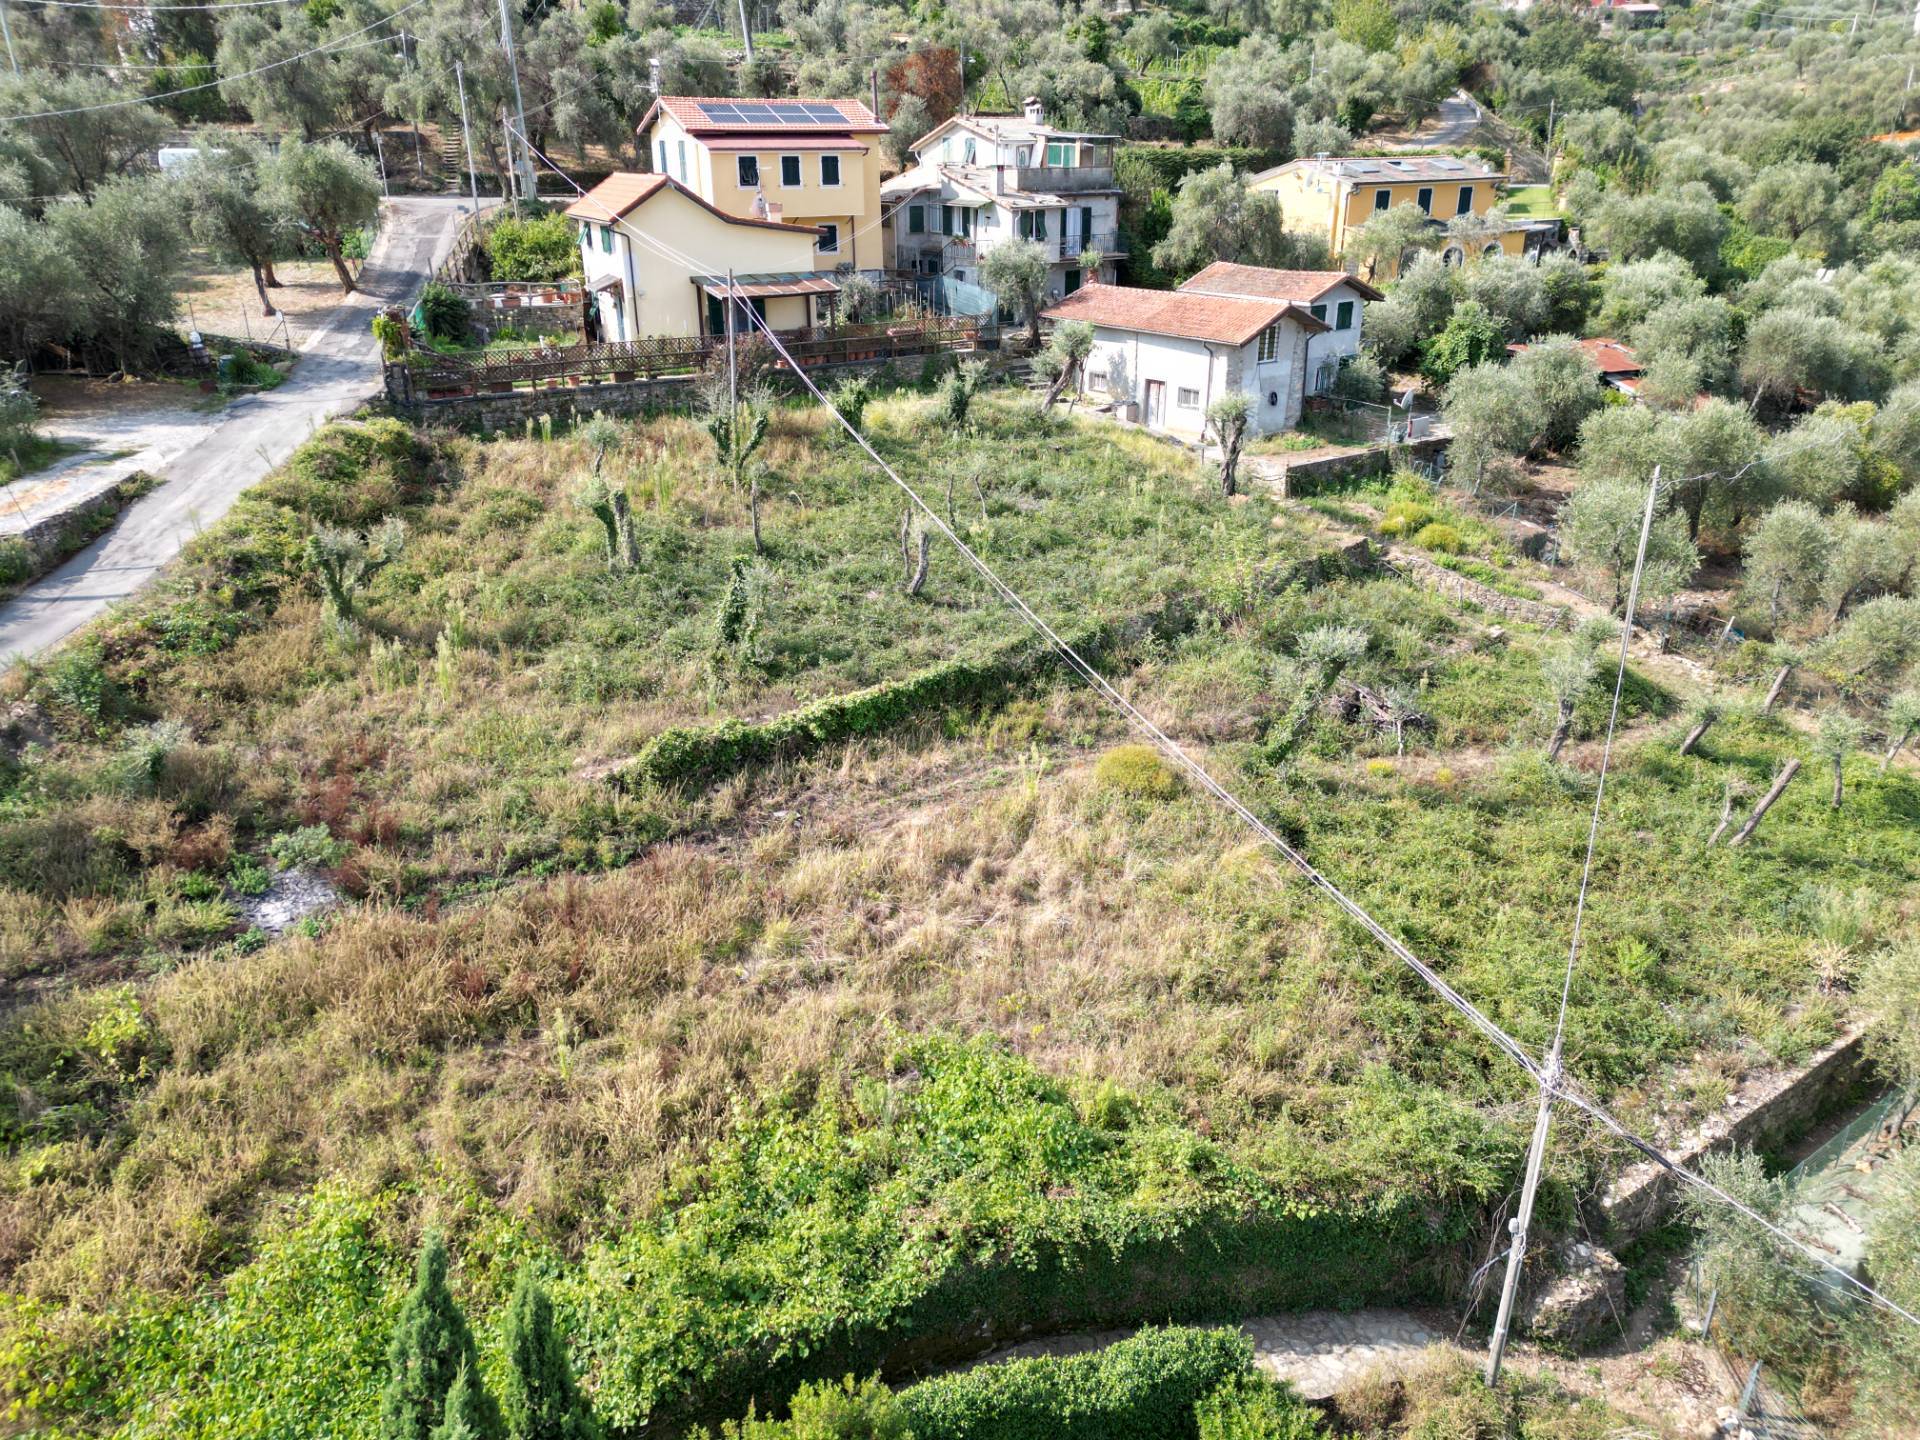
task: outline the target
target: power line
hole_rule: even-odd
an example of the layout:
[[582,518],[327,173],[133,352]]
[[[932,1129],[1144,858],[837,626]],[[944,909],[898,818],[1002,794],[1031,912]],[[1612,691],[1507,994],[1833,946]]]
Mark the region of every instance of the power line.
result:
[[0,124],[68,116],[150,103],[212,88],[288,65],[314,55],[389,43],[393,37],[382,36],[350,46],[345,42],[396,19],[400,15],[426,2],[426,0],[410,0],[390,14],[336,39],[258,67],[212,81],[162,92],[115,101],[48,111],[0,117]]
[[21,3],[56,8],[90,9],[112,11],[166,12],[183,11],[215,11],[233,9],[258,8],[275,5],[302,4],[306,0],[215,0],[211,3],[179,4],[156,3],[152,4],[128,4],[102,3],[98,0],[12,0],[12,3]]
[[[846,432],[988,584],[1063,660],[1185,773],[1232,812],[1433,989],[1542,1086],[1548,1098],[1564,1098],[1675,1175],[1729,1205],[1881,1307],[1920,1327],[1920,1317],[1836,1265],[1708,1180],[1689,1171],[1632,1132],[1595,1101],[1566,1085],[1560,1075],[1550,1075],[1514,1040],[1460,994],[1262,820],[1129,701],[1047,623],[946,523],[940,515],[873,447],[792,356],[768,322],[749,305],[743,311],[765,335],[780,359]],[[609,210],[606,221],[657,254],[700,274],[700,261],[637,230]],[[583,197],[588,193],[570,176],[520,134],[528,149]],[[745,296],[730,282],[727,302],[737,308]]]

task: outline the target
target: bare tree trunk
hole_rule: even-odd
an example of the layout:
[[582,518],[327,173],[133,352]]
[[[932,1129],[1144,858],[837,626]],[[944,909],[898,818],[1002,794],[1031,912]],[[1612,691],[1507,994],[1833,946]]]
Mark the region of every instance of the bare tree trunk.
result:
[[1237,465],[1244,439],[1244,427],[1230,436],[1222,434],[1221,484],[1223,496],[1228,497],[1235,495],[1237,487]]
[[1716,650],[1723,648],[1731,633],[1737,617],[1737,613],[1730,613],[1715,643]]
[[1880,774],[1886,774],[1892,760],[1910,737],[1910,731],[1901,731],[1893,736],[1891,743],[1884,754],[1880,767]]
[[270,258],[264,258],[259,262],[264,275],[265,284],[267,288],[284,288],[284,282],[279,281],[274,267],[274,261]]
[[1790,758],[1741,828],[1728,842],[1730,847],[1739,846],[1750,838],[1767,812],[1777,800],[1797,773],[1801,763],[1798,757]]
[[1678,754],[1682,756],[1689,755],[1700,740],[1718,717],[1711,713],[1702,717],[1685,738],[1679,748]]
[[341,239],[337,237],[331,237],[323,240],[325,250],[345,293],[350,294],[356,290],[356,282],[344,259]]
[[1558,717],[1550,737],[1545,757],[1548,764],[1555,763],[1569,737],[1575,709],[1573,702],[1561,699],[1558,703]]
[[1794,666],[1790,663],[1781,667],[1773,681],[1762,707],[1762,714],[1770,713],[1780,694]]
[[1844,756],[1835,756],[1833,763],[1833,788],[1831,802],[1831,808],[1837,809],[1841,808],[1843,800],[1844,765]]
[[1730,783],[1726,786],[1721,814],[1718,823],[1706,842],[1706,848],[1712,848],[1729,827],[1735,796],[1734,786]]
[[276,313],[266,292],[266,283],[261,266],[256,263],[251,267],[256,290],[262,305],[263,318],[271,319]]
[[760,478],[757,466],[749,482],[749,500],[753,540],[756,555],[764,554],[764,549],[761,530],[759,502],[760,498]]
[[981,523],[985,525],[988,520],[987,502],[978,472],[970,472],[970,479],[975,490],[979,506]]
[[915,535],[912,512],[910,508],[904,513],[900,534],[905,592],[910,597],[917,597],[921,592],[928,574],[930,559],[930,535],[923,529]]

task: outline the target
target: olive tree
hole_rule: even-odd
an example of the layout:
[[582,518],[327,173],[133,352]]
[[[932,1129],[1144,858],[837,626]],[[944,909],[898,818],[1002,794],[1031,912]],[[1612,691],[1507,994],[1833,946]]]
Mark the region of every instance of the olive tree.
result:
[[1277,268],[1317,268],[1327,259],[1325,244],[1286,232],[1278,199],[1270,192],[1254,190],[1225,162],[1217,166],[1191,173],[1181,180],[1173,198],[1168,232],[1151,250],[1154,265],[1182,276],[1194,273],[1215,261],[1223,260]]
[[378,214],[381,187],[373,166],[339,142],[309,143],[290,139],[283,144],[269,171],[273,188],[326,253],[346,294],[355,290],[355,278],[345,263],[344,251],[347,233],[372,222]]
[[326,525],[316,529],[307,542],[306,558],[322,587],[329,612],[338,621],[350,625],[357,617],[357,596],[377,572],[398,558],[404,547],[408,531],[403,520],[392,516],[366,533]]
[[[1635,564],[1646,498],[1646,483],[1616,479],[1591,481],[1578,487],[1566,508],[1563,529],[1563,547],[1574,562],[1597,572],[1612,585],[1611,611],[1621,612]],[[1642,588],[1647,596],[1669,596],[1683,587],[1698,567],[1699,554],[1688,535],[1684,517],[1672,509],[1655,515],[1649,538]]]
[[1864,728],[1859,721],[1843,713],[1833,711],[1822,718],[1813,743],[1815,754],[1830,765],[1832,772],[1831,808],[1838,809],[1843,803],[1844,763],[1859,747],[1864,735]]
[[1274,149],[1286,148],[1293,136],[1293,114],[1289,96],[1290,66],[1284,49],[1272,39],[1256,33],[1209,65],[1203,87],[1215,138],[1224,143]]
[[1880,770],[1884,774],[1897,754],[1920,728],[1920,688],[1909,687],[1894,694],[1888,702],[1885,712],[1885,721],[1888,744],[1881,761]]
[[1062,393],[1071,388],[1077,397],[1079,380],[1086,360],[1092,349],[1094,341],[1094,328],[1089,322],[1070,320],[1057,325],[1036,363],[1040,371],[1050,379],[1041,407],[1043,413],[1050,413]]
[[1222,395],[1209,405],[1206,412],[1207,423],[1220,443],[1222,450],[1220,475],[1222,494],[1230,497],[1236,493],[1238,463],[1253,412],[1253,400],[1246,392],[1235,390]]
[[1350,232],[1341,257],[1365,278],[1370,280],[1397,274],[1408,254],[1432,250],[1442,234],[1434,228],[1427,214],[1414,205],[1404,203],[1377,213],[1363,225]]
[[273,271],[275,259],[285,254],[296,232],[296,222],[283,193],[262,183],[268,165],[264,152],[250,143],[236,139],[216,148],[201,148],[177,179],[193,238],[228,260],[249,266],[264,317],[276,313],[266,290],[280,285]]
[[1040,343],[1040,314],[1046,294],[1051,262],[1044,246],[1032,240],[1011,240],[988,250],[980,266],[980,283],[995,294],[1002,306],[1027,323],[1029,344],[1037,351]]
[[1777,628],[1783,620],[1804,616],[1819,600],[1835,537],[1826,519],[1817,508],[1801,500],[1785,500],[1767,510],[1747,535],[1744,546],[1743,586],[1751,598],[1765,597],[1769,628]]

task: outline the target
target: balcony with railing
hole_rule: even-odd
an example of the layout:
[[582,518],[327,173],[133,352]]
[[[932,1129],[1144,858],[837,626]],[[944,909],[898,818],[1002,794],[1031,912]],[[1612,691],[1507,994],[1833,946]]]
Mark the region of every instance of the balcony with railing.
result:
[[1113,165],[1086,165],[1082,166],[1034,166],[1016,167],[1013,171],[1013,186],[1021,192],[1063,194],[1116,188],[1115,171]]
[[1057,243],[1049,242],[1049,252],[1061,261],[1072,262],[1088,249],[1099,251],[1103,257],[1110,259],[1125,255],[1120,236],[1116,230],[1096,230],[1084,233],[1076,228],[1061,237]]

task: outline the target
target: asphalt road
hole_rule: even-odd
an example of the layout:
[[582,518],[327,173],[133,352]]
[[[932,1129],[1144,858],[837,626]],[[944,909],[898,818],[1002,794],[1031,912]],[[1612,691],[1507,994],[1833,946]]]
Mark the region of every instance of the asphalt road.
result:
[[277,389],[235,400],[205,435],[163,469],[161,484],[126,510],[113,529],[0,608],[0,664],[45,651],[144,586],[190,539],[223,516],[237,498],[322,424],[374,397],[380,390],[380,364],[369,322],[378,308],[410,298],[448,248],[466,205],[454,197],[405,197],[392,200],[385,223],[360,277],[360,285],[302,345],[303,353],[290,378]]

